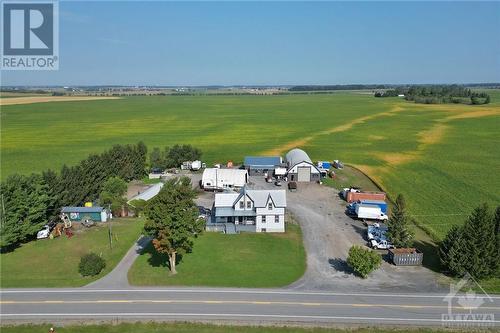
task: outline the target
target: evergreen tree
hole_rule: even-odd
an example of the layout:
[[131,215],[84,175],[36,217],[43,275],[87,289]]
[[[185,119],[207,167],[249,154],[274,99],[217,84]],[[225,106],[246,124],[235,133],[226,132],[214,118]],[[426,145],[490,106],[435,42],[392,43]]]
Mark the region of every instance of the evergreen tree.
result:
[[192,187],[190,179],[186,177],[168,180],[160,191],[159,194],[149,201],[144,212],[147,219],[144,228],[145,233],[153,238],[153,244],[157,252],[168,255],[169,261],[169,266],[171,274],[176,274],[176,265],[177,257],[191,251],[193,244],[193,238],[202,232],[204,221],[198,218],[198,211],[194,200],[197,194]]
[[440,244],[438,251],[441,263],[452,275],[457,276],[463,276],[466,272],[466,268],[468,257],[468,253],[464,249],[466,248],[466,244],[463,235],[462,227],[454,225],[449,231],[444,239]]
[[150,166],[153,168],[157,168],[164,169],[166,168],[164,156],[161,151],[158,147],[154,147],[150,154],[149,158],[150,160]]
[[410,220],[407,214],[405,200],[402,194],[399,194],[396,200],[395,206],[392,210],[391,215],[388,221],[388,230],[387,235],[390,240],[395,247],[400,248],[400,247],[405,248],[411,246],[413,242],[413,234],[409,228],[409,224]]
[[2,206],[0,210],[1,216],[0,235],[0,248],[3,250],[11,248],[34,237],[39,230],[47,221],[47,210],[49,203],[49,198],[47,194],[47,186],[40,175],[33,174],[29,176],[15,174],[9,177],[0,185],[1,202]]
[[499,266],[499,245],[498,226],[499,222],[497,221],[499,212],[494,216],[490,212],[487,205],[484,204],[476,208],[461,227],[453,227],[448,233],[446,237],[440,245],[439,252],[442,264],[448,269],[450,273],[457,276],[461,276],[468,273],[476,279],[480,279],[492,277],[498,272]]

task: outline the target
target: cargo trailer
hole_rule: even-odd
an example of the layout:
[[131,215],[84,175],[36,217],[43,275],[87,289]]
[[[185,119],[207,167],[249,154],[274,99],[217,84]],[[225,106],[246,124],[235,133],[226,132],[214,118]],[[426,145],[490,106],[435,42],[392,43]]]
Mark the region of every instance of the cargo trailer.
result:
[[386,193],[382,192],[376,192],[356,191],[347,191],[345,197],[347,202],[350,202],[348,203],[365,200],[386,201]]

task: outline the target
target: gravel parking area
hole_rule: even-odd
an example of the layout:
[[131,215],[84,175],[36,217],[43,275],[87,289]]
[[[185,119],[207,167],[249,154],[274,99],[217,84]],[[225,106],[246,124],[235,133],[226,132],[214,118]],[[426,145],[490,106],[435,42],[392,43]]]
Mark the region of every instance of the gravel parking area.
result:
[[[366,279],[362,279],[352,274],[346,263],[347,255],[350,247],[355,244],[366,245],[366,228],[361,221],[352,219],[345,214],[346,202],[337,196],[338,191],[330,187],[313,183],[298,183],[298,190],[294,192],[287,191],[287,208],[301,226],[307,255],[307,268],[305,276],[288,287],[293,289],[347,292],[373,291],[429,292],[445,291],[448,287],[445,277],[423,267],[397,267],[384,260],[381,268],[373,273]],[[251,177],[252,187],[257,188],[279,188],[272,184],[266,183],[262,177]],[[285,182],[281,188],[287,189]],[[388,251],[380,251],[382,255]]]
[[[367,245],[366,232],[366,227],[361,221],[352,219],[345,214],[345,201],[338,197],[337,190],[330,187],[313,183],[298,183],[298,189],[295,193],[288,191],[285,181],[281,187],[276,186],[272,183],[266,183],[263,177],[250,177],[249,187],[256,189],[283,189],[287,191],[287,210],[301,226],[305,248],[307,253],[307,269],[303,277],[288,287],[295,290],[309,290],[343,292],[446,292],[448,288],[447,278],[424,267],[397,267],[384,260],[381,268],[373,273],[366,279],[362,279],[352,274],[346,263],[349,248],[354,244]],[[212,207],[214,192],[200,192],[197,203],[208,208]],[[194,185],[197,185],[201,175],[193,174],[191,177]],[[379,251],[385,257],[386,251]]]

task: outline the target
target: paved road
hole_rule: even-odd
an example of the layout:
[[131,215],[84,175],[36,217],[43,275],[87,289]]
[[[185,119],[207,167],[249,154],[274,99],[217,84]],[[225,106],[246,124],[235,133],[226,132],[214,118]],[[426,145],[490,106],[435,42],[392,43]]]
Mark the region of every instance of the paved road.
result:
[[[135,289],[17,289],[0,290],[1,302],[0,320],[5,323],[12,321],[49,322],[57,322],[74,319],[87,321],[98,320],[206,320],[250,322],[262,324],[272,323],[340,324],[344,323],[373,325],[377,324],[418,325],[441,325],[441,315],[448,313],[448,308],[442,294],[385,294],[379,293],[353,294],[275,290],[267,289],[147,288]],[[484,299],[484,305],[476,312],[494,315],[497,320],[489,323],[500,327],[500,296],[495,296],[490,299]],[[452,311],[458,313],[469,313],[454,302]]]

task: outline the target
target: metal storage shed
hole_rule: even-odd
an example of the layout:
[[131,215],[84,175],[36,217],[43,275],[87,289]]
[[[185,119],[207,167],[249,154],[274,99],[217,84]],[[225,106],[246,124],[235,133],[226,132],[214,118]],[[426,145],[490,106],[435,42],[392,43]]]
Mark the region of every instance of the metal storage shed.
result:
[[290,181],[306,182],[313,181],[319,181],[321,176],[321,172],[312,162],[312,161],[305,151],[295,148],[297,149],[293,149],[286,154],[286,161],[288,165],[288,169],[287,174],[289,182]]
[[282,164],[282,158],[279,156],[247,156],[244,160],[244,167],[248,170],[250,175],[254,175],[259,174],[266,172],[271,172]]

